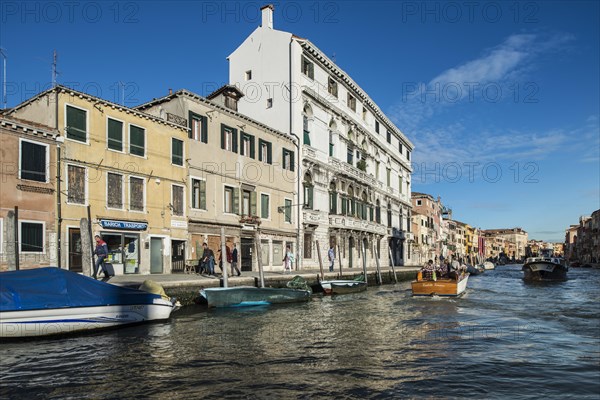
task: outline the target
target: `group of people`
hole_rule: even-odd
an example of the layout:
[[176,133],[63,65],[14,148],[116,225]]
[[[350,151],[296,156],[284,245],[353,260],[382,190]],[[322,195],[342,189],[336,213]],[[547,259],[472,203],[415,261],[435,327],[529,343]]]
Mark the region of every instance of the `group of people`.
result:
[[[196,268],[196,274],[202,274],[215,275],[214,264],[215,266],[215,256],[213,251],[209,248],[206,242],[203,245],[203,252],[200,257],[199,262]],[[233,276],[235,271],[236,275],[241,277],[241,272],[238,266],[238,252],[235,242],[233,245],[233,251],[226,245],[226,260],[231,266],[231,275]],[[224,271],[223,258],[220,249],[219,252],[219,266],[222,272]]]
[[448,259],[442,259],[439,264],[435,265],[434,264],[433,260],[430,259],[427,263],[426,262],[419,272],[423,280],[452,279],[457,280],[464,271],[466,271],[466,266],[462,264],[457,261],[452,262]]

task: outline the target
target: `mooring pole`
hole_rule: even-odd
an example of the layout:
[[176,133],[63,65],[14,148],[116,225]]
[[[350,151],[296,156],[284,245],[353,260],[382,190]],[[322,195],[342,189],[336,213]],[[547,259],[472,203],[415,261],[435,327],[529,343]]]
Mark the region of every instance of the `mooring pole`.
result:
[[226,262],[227,262],[226,244],[225,239],[225,234],[224,227],[221,227],[220,235],[221,243],[221,259],[222,265],[221,263],[223,282],[223,287],[227,288],[228,286],[228,278]]
[[259,271],[260,288],[264,288],[265,286],[264,279],[264,275],[262,261],[262,257],[260,243],[260,234],[258,229],[256,230],[255,239],[255,244],[257,256],[257,260]]
[[322,281],[324,279],[324,275],[323,262],[321,258],[321,253],[319,243],[319,241],[317,240],[315,241],[318,255],[320,269],[321,277]]

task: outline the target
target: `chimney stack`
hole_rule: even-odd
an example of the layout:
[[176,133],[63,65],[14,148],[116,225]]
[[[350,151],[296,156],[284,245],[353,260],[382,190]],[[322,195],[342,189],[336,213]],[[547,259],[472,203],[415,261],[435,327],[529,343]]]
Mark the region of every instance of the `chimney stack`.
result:
[[173,93],[171,88],[169,88],[169,95],[173,95],[171,94]]
[[273,4],[269,4],[262,7],[261,6],[262,20],[262,27],[265,28],[273,29],[273,12],[274,8]]

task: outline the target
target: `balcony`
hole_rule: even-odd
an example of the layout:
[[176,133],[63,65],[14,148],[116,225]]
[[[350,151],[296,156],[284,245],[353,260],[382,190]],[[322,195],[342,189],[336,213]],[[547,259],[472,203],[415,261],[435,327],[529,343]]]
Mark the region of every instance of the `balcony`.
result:
[[369,221],[362,220],[352,217],[340,215],[330,215],[329,220],[329,224],[331,228],[340,229],[355,230],[378,234],[383,235],[387,235],[387,227],[384,225]]

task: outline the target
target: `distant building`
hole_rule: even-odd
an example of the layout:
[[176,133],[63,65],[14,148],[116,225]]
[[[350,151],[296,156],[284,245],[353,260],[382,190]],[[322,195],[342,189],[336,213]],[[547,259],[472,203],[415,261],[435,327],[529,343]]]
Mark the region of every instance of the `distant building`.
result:
[[502,245],[503,250],[496,250],[505,255],[510,260],[522,260],[526,255],[526,249],[528,238],[528,233],[519,227],[514,228],[504,229],[488,229],[484,231],[487,237],[498,237],[504,239],[505,244]]
[[443,207],[439,195],[436,200],[432,195],[416,192],[412,192],[411,197],[413,212],[412,222],[414,239],[413,250],[418,263],[420,264],[430,259],[437,260],[442,254],[442,211]]

